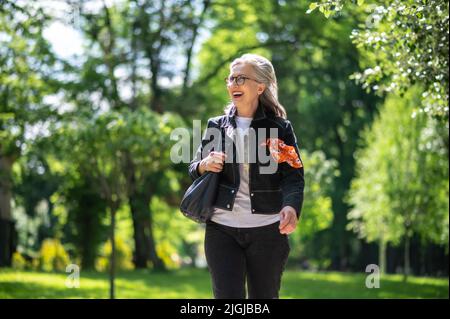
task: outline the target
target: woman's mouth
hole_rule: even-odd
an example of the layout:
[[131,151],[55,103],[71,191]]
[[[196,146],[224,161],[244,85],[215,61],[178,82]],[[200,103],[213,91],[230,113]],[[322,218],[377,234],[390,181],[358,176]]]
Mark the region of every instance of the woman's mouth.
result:
[[243,96],[243,92],[237,91],[232,93],[233,99],[238,99],[242,97]]

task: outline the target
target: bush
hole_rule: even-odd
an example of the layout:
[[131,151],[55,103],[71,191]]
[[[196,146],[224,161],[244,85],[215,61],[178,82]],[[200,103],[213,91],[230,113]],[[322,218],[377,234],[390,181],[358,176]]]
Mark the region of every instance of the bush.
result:
[[27,267],[27,263],[25,258],[18,252],[14,252],[12,258],[12,268],[19,270],[22,270],[26,268]]
[[69,256],[61,243],[58,239],[45,239],[42,244],[39,255],[39,269],[46,271],[65,271],[66,267],[70,262]]
[[[128,270],[133,269],[132,258],[132,250],[122,238],[116,237],[115,241],[116,251],[115,258],[115,262],[116,270]],[[111,247],[111,241],[109,240],[102,246],[102,256],[97,259],[95,267],[97,271],[109,271],[109,264],[111,253],[112,248]]]
[[179,268],[181,264],[181,260],[177,252],[176,247],[173,246],[169,241],[165,240],[157,245],[156,248],[157,253],[158,257],[162,260],[165,266],[169,269],[175,269]]

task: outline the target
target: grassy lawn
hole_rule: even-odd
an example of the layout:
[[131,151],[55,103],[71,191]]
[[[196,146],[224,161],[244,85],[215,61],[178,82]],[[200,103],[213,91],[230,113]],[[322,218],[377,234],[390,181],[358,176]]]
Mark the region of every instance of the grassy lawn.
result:
[[[304,272],[288,270],[284,273],[280,298],[449,298],[449,287],[448,278],[437,279],[433,278],[409,277],[407,282],[403,283],[401,275],[385,275],[381,277],[380,288],[376,289],[369,289],[365,287],[366,274],[354,274],[333,272],[321,273]],[[107,274],[92,272],[80,272],[80,288],[67,288],[65,284],[67,273],[49,273],[26,271],[17,271],[10,269],[0,269],[0,298],[108,298],[108,279]],[[158,299],[183,298],[212,298],[209,274],[207,270],[195,269],[185,269],[167,273],[153,273],[149,271],[141,270],[120,273],[116,280],[116,298],[153,298]]]

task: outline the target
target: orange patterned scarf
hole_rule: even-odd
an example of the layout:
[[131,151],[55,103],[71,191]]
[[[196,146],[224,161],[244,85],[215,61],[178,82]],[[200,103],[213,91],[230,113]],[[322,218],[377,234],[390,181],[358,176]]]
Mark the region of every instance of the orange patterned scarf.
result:
[[271,156],[279,163],[283,162],[287,162],[291,166],[295,168],[299,168],[304,167],[298,155],[295,150],[295,146],[286,145],[283,140],[276,138],[268,138],[267,141],[262,143],[261,146],[267,145],[269,148]]

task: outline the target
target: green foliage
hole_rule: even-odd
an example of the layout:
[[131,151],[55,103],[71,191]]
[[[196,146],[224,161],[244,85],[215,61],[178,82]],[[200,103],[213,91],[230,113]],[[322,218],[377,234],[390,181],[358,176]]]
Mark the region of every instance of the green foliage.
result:
[[121,175],[121,169],[125,163],[125,156],[130,156],[139,170],[135,176],[144,178],[148,172],[157,172],[170,166],[169,155],[170,149],[167,145],[172,128],[182,126],[182,120],[174,114],[168,114],[160,115],[145,108],[140,108],[135,111],[126,109],[119,111],[112,111],[100,114],[92,118],[81,117],[70,120],[63,126],[55,130],[56,138],[61,151],[66,151],[69,156],[64,159],[72,161],[83,169],[89,170],[94,176],[107,176],[116,179]]
[[192,90],[196,90],[201,97],[202,103],[196,104],[192,114],[189,116],[195,115],[196,119],[200,118],[205,120],[209,117],[215,116],[222,113],[225,106],[230,100],[223,80],[229,73],[229,64],[235,58],[244,53],[250,52],[266,56],[270,56],[270,52],[261,43],[258,38],[259,32],[258,23],[258,9],[249,2],[232,0],[225,5],[217,5],[212,7],[210,15],[215,22],[211,32],[211,36],[203,43],[196,59],[198,66],[199,77],[193,85]]
[[[448,103],[449,93],[448,89],[449,77],[448,71],[449,63],[449,6],[448,1],[440,0],[423,1],[419,0],[397,0],[393,1],[375,1],[371,2],[357,1],[361,8],[353,9],[357,12],[365,11],[367,16],[365,22],[352,32],[351,37],[365,58],[360,64],[365,68],[363,72],[357,72],[351,76],[365,88],[381,93],[391,92],[400,93],[406,92],[410,86],[416,83],[423,87],[422,102],[423,110],[431,116],[435,116],[444,121],[448,118],[449,112]],[[348,0],[338,0],[311,3],[309,13],[317,7],[328,17],[334,13],[340,12]]]
[[[79,28],[83,41],[82,59],[60,61],[53,55],[43,35],[44,28],[57,19],[45,15],[38,2],[4,0],[0,9],[0,159],[10,163],[22,156],[12,167],[14,174],[1,167],[0,186],[13,180],[14,217],[19,233],[19,246],[24,258],[32,257],[44,237],[60,238],[71,255],[80,258],[83,268],[91,268],[100,244],[105,241],[108,212],[117,211],[118,236],[131,245],[135,225],[149,225],[143,232],[153,235],[157,253],[169,269],[203,262],[203,228],[186,220],[177,210],[183,191],[190,182],[185,165],[170,162],[170,134],[174,128],[186,126],[191,120],[219,115],[229,99],[223,79],[228,72],[228,63],[241,54],[251,52],[263,55],[272,60],[277,74],[280,100],[296,130],[306,167],[305,203],[299,229],[292,236],[292,259],[307,258],[319,268],[342,265],[360,255],[355,235],[345,229],[348,206],[342,201],[354,175],[355,160],[362,163],[354,184],[368,221],[352,219],[351,226],[364,239],[375,242],[380,234],[396,243],[406,232],[420,233],[424,242],[444,243],[448,236],[448,216],[442,215],[448,208],[448,187],[444,156],[446,143],[448,152],[448,127],[441,122],[448,112],[448,4],[435,0],[425,7],[421,1],[362,1],[337,0],[308,3],[302,0],[282,1],[159,1],[161,8],[152,1],[113,1],[95,11],[82,10]],[[391,106],[402,132],[397,132],[391,122],[389,131],[399,139],[380,141],[385,134],[381,128],[375,144],[386,148],[380,156],[375,150],[354,154],[361,129],[369,124],[377,110],[376,102],[379,98],[364,91],[399,94],[414,83],[420,83],[424,112],[441,117],[441,121],[425,120],[417,110],[415,122],[408,122]],[[420,135],[407,129],[412,124],[422,127]],[[57,105],[48,105],[55,92],[59,92]],[[104,255],[98,263],[106,270],[108,261]],[[390,105],[403,102],[390,96]],[[418,147],[413,156],[407,152],[414,145]],[[415,158],[411,164],[401,156]],[[351,74],[360,85],[348,80]],[[324,14],[306,14],[317,10]],[[378,168],[386,173],[377,176]],[[409,185],[402,193],[401,185]],[[422,102],[415,98],[415,107]]]
[[27,263],[25,258],[18,252],[17,251],[13,253],[12,260],[12,268],[18,270],[23,270],[27,267]]
[[436,127],[443,126],[441,122],[426,117],[418,108],[420,97],[418,89],[412,89],[402,98],[392,95],[387,99],[378,119],[374,123],[371,129],[366,131],[363,136],[366,147],[357,152],[357,177],[353,180],[348,198],[353,207],[349,214],[350,223],[348,227],[370,242],[378,240],[398,244],[403,236],[410,237],[413,232],[418,234],[425,240],[448,246],[449,173],[446,147],[437,136],[439,131]]
[[401,1],[387,1],[382,7],[372,6],[373,26],[367,22],[365,28],[352,34],[354,41],[363,53],[367,52],[369,68],[360,73],[355,74],[354,78],[366,87],[383,92],[405,92],[412,84],[419,83],[425,88],[422,95],[423,110],[433,116],[437,116],[443,119],[448,118],[448,68],[449,40],[448,36],[449,22],[448,16],[449,12],[448,2],[440,0],[424,2],[419,0]]
[[302,157],[305,167],[305,196],[304,213],[301,223],[301,236],[308,239],[316,233],[325,229],[331,225],[333,218],[331,203],[331,199],[328,194],[331,190],[334,179],[339,173],[336,160],[326,159],[324,153],[320,151],[316,151],[312,153],[303,152]]
[[302,260],[306,258],[311,263],[318,262],[322,267],[326,258],[317,248],[315,244],[315,236],[322,231],[330,228],[333,220],[332,203],[329,195],[335,178],[339,173],[336,161],[331,159],[327,159],[322,151],[317,151],[310,153],[304,150],[300,151],[305,168],[305,187],[304,202],[301,217],[296,231],[290,235],[291,251],[291,255],[292,259]]
[[105,241],[107,234],[107,222],[103,221],[106,217],[107,207],[105,200],[100,197],[98,190],[93,187],[93,183],[91,183],[88,176],[80,176],[80,179],[67,178],[65,182],[60,189],[60,193],[64,196],[63,204],[66,210],[67,217],[64,223],[64,234],[65,241],[71,243],[74,248],[74,254],[81,259],[81,267],[83,270],[88,269],[93,269],[95,265],[95,259],[98,253],[98,249],[101,243]]
[[45,239],[42,244],[39,254],[39,269],[46,271],[65,271],[66,267],[70,264],[70,259],[64,247],[58,239]]
[[[115,266],[117,271],[133,269],[132,258],[132,252],[130,247],[128,243],[123,240],[120,236],[116,236],[115,245]],[[105,272],[109,271],[110,267],[111,251],[112,249],[110,240],[108,240],[101,249],[100,256],[96,261],[96,267],[95,267],[97,271]]]
[[[318,8],[319,11],[324,14],[325,17],[328,18],[331,16],[335,15],[336,13],[341,11],[346,1],[344,0],[323,0],[320,2],[314,2],[310,3],[309,8],[309,9],[305,12],[309,14]],[[358,4],[362,4],[365,0],[358,0]]]
[[164,264],[167,269],[176,269],[180,267],[180,261],[181,261],[178,254],[177,248],[172,245],[171,244],[168,240],[160,240],[157,245],[156,248],[156,252],[158,256],[162,260]]
[[18,6],[9,1],[3,1],[0,11],[0,135],[0,156],[11,156],[16,159],[20,154],[20,146],[25,143],[25,125],[36,123],[55,114],[43,101],[44,96],[53,92],[51,72],[55,62],[55,58],[47,41],[43,36],[43,31],[50,19],[42,10],[29,3]]
[[51,172],[45,158],[45,151],[38,148],[31,147],[13,164],[13,189],[15,205],[13,211],[14,219],[17,221],[16,228],[18,232],[17,244],[19,250],[28,256],[32,256],[36,254],[40,248],[43,239],[48,238],[62,238],[60,219],[54,213],[54,207],[51,197],[61,183],[63,179]]
[[[154,197],[151,203],[151,211],[154,212],[155,234],[155,239],[157,243],[157,252],[164,262],[168,269],[174,269],[179,268],[185,264],[195,265],[196,261],[202,253],[204,229],[197,224],[192,222],[184,217],[180,212],[178,206],[172,207],[163,201],[162,198]],[[180,234],[175,237],[174,234]]]

